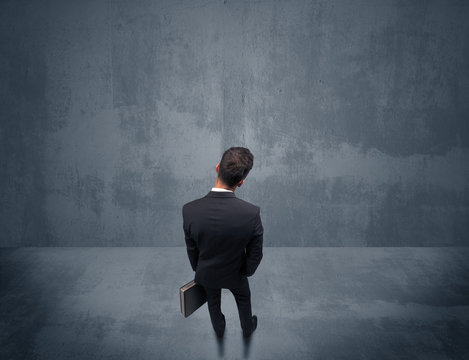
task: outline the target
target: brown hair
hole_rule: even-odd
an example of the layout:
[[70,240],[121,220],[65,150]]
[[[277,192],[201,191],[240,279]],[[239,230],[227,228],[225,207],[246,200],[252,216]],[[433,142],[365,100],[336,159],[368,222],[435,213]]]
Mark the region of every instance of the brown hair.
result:
[[218,176],[227,186],[232,187],[236,185],[240,181],[246,178],[253,166],[254,157],[250,150],[246,148],[242,147],[231,147],[225,151],[220,162]]

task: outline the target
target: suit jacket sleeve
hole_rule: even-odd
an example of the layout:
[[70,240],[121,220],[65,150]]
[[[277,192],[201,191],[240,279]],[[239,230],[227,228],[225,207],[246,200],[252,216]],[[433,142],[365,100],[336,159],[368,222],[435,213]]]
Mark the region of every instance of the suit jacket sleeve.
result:
[[186,244],[187,252],[192,269],[195,271],[197,266],[199,252],[197,246],[197,245],[190,232],[190,228],[187,223],[187,221],[184,210],[184,206],[183,208],[183,228],[185,236],[185,240]]
[[257,268],[260,263],[263,256],[263,227],[260,215],[260,207],[257,212],[256,217],[254,223],[253,233],[251,238],[246,247],[245,260],[243,264],[242,273],[247,276],[252,276],[255,272]]

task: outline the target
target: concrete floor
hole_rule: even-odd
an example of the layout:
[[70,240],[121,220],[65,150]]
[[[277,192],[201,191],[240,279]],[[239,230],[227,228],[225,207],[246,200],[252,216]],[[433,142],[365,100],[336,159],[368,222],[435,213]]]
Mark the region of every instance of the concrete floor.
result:
[[211,326],[206,304],[189,318],[182,318],[179,305],[179,287],[193,278],[184,247],[160,248],[21,248],[0,250],[0,327],[0,359],[243,359],[469,359],[469,248],[264,248],[264,258],[256,274],[250,278],[253,312],[259,319],[258,328],[249,341],[243,340],[235,302],[230,292],[224,288],[222,295],[222,310],[226,317],[227,327],[223,341],[217,341]]

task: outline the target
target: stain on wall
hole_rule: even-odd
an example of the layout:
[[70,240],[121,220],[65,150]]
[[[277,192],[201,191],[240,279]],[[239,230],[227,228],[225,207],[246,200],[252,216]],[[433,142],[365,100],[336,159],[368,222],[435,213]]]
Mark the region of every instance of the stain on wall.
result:
[[357,1],[125,1],[2,1],[0,5],[0,204],[0,246],[184,246],[180,208],[186,202],[205,195],[215,183],[215,167],[226,147],[248,146],[255,155],[255,166],[236,196],[260,205],[267,246],[469,246],[469,5],[464,1]]

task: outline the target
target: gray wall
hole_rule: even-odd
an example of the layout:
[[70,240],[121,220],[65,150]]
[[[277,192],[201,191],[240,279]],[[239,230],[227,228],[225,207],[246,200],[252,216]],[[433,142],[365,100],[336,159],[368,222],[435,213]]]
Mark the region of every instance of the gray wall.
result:
[[181,215],[183,203],[206,194],[215,183],[215,167],[224,149],[233,145],[248,146],[255,155],[255,165],[245,184],[237,190],[237,196],[262,206],[266,246],[412,246],[469,245],[469,3],[465,1],[134,1],[13,1],[0,3],[0,100],[1,104],[0,149],[0,246],[93,246],[184,245]]

